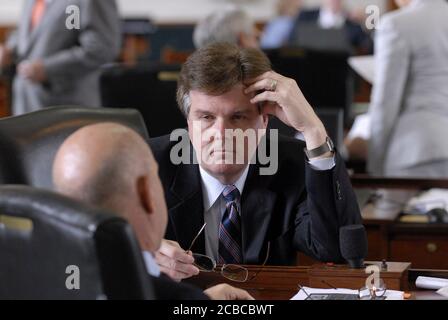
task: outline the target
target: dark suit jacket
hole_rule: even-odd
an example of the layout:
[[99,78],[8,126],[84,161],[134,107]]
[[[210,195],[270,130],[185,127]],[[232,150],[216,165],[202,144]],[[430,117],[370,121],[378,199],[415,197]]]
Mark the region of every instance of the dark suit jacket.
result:
[[156,277],[150,276],[151,280],[157,300],[208,300],[209,298],[204,294],[202,290],[191,285],[183,283],[178,283],[170,279],[162,273],[160,277]]
[[[346,20],[344,28],[346,32],[349,41],[353,48],[362,49],[364,53],[369,54],[373,53],[373,41],[371,37],[365,32],[359,24],[348,19]],[[297,29],[300,28],[300,23],[313,23],[317,24],[319,18],[320,12],[319,8],[314,10],[310,10],[302,11],[298,16],[296,20],[295,25],[291,34],[290,41],[293,42],[296,37],[297,33]]]
[[[322,261],[341,261],[339,247],[339,228],[344,225],[360,223],[361,217],[355,196],[343,162],[337,154],[336,165],[332,170],[320,171],[313,170],[306,161],[303,151],[305,144],[295,139],[279,137],[279,165],[277,173],[271,176],[259,176],[260,163],[251,164],[241,200],[243,261],[247,264],[261,264],[265,258],[267,244],[270,240],[271,246],[268,264],[281,265],[296,264],[296,249]],[[199,168],[197,164],[186,164],[174,165],[170,160],[170,150],[177,142],[170,142],[168,136],[150,139],[152,150],[159,164],[159,174],[162,181],[169,213],[169,222],[165,238],[177,241],[182,248],[188,248],[204,222],[203,200]],[[205,254],[205,238],[203,233],[195,243],[192,251]]]

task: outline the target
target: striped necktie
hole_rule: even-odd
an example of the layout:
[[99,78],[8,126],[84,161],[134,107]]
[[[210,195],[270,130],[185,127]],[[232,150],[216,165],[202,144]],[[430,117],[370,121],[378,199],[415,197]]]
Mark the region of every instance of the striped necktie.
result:
[[33,30],[38,26],[42,19],[45,12],[46,6],[46,0],[35,0],[34,6],[32,11],[31,22],[31,30]]
[[241,218],[238,212],[238,204],[240,200],[240,194],[238,189],[233,185],[232,185],[225,188],[222,194],[226,202],[226,209],[219,228],[219,256],[218,263],[223,264],[238,264],[242,263],[241,226]]

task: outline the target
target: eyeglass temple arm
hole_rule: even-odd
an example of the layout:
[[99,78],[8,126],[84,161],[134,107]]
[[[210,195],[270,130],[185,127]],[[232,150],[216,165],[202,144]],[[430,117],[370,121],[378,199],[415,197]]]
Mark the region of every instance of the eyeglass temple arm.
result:
[[204,223],[204,224],[199,231],[195,237],[187,250],[186,250],[187,252],[190,251],[193,246],[195,242],[198,238],[202,232],[205,228],[207,224],[208,223]]
[[250,281],[252,280],[262,271],[266,264],[269,258],[270,252],[270,242],[268,242],[267,245],[267,253],[265,259],[263,263],[257,272],[251,277],[250,277],[248,281]]

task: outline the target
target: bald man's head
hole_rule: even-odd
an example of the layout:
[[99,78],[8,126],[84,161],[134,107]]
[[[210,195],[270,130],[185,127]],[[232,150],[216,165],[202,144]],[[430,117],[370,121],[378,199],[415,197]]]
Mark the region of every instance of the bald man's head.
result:
[[[53,166],[53,182],[56,190],[66,195],[77,199],[89,204],[113,211],[127,219],[136,230],[140,243],[152,251],[157,249],[166,227],[166,207],[163,196],[163,192],[157,173],[157,164],[148,145],[135,131],[122,125],[113,123],[102,123],[87,126],[80,129],[67,138],[61,146],[56,156]],[[150,230],[158,229],[153,235],[149,235]],[[143,226],[149,223],[151,224],[147,231]]]
[[110,123],[103,123],[84,127],[72,134],[61,146],[55,158],[53,174],[54,185],[59,191],[73,196],[87,202],[102,205],[111,200],[120,198],[130,191],[129,187],[135,177],[145,173],[151,166],[150,160],[152,156],[149,148],[140,136],[132,130],[121,125]]

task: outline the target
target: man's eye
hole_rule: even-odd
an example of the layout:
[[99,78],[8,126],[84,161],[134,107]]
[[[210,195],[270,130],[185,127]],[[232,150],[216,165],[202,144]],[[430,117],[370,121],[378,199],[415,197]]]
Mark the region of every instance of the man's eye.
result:
[[201,118],[205,120],[211,120],[214,118],[210,115],[203,115]]
[[233,118],[235,120],[241,120],[245,118],[245,116],[241,115],[234,115]]

